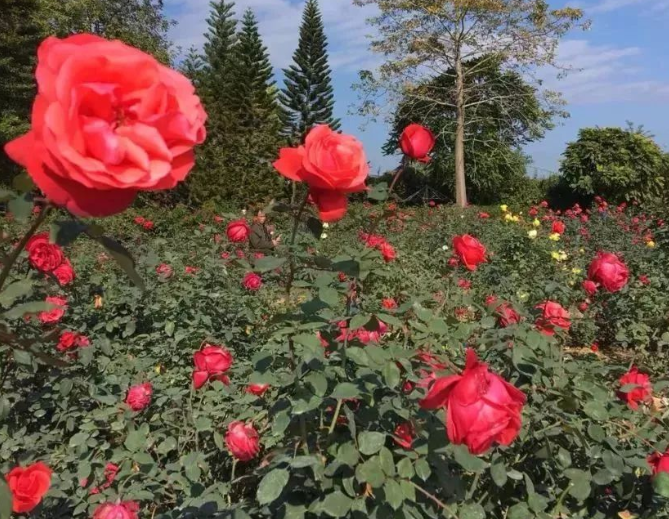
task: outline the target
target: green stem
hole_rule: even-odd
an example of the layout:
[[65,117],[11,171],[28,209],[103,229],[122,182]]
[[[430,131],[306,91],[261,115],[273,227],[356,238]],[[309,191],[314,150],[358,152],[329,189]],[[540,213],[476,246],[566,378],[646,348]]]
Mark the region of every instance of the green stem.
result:
[[0,292],[6,281],[13,266],[30,239],[46,219],[51,210],[51,206],[46,206],[40,213],[33,224],[14,249],[10,254],[7,259],[0,274]]
[[290,294],[292,286],[294,280],[295,270],[294,245],[302,215],[307,203],[309,194],[307,193],[301,204],[295,217],[294,223],[289,244],[289,274],[286,286],[286,293]]
[[435,496],[412,481],[408,480],[405,480],[413,486],[413,487],[448,513],[449,513],[452,518],[457,518],[457,515],[453,512],[449,506],[440,500]]
[[328,435],[332,435],[342,407],[343,402],[340,398],[337,402],[337,404],[334,415],[328,430]]
[[473,496],[480,478],[480,472],[477,472],[468,491],[466,495],[466,500],[470,500]]

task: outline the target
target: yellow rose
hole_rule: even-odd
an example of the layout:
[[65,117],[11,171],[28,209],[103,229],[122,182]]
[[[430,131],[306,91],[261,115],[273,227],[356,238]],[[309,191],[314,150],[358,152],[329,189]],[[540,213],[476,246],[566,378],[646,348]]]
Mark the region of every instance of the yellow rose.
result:
[[504,204],[500,205],[500,210],[503,212],[507,212],[508,208],[508,205]]
[[573,268],[572,271],[573,274],[580,274],[582,271],[582,269],[578,268]]
[[532,223],[532,225],[536,228],[540,227],[541,226],[541,222],[537,219],[535,218]]
[[558,233],[552,233],[549,235],[549,239],[556,242],[560,240],[560,234]]
[[533,240],[534,238],[535,240],[538,234],[537,230],[533,229],[533,230],[528,231],[528,237]]
[[654,248],[656,244],[655,243],[653,240],[649,240],[651,241],[646,242],[646,246],[649,248]]
[[513,217],[510,213],[506,213],[504,216],[505,221],[512,221]]
[[560,256],[558,252],[556,251],[552,251],[551,254],[552,259],[559,261]]

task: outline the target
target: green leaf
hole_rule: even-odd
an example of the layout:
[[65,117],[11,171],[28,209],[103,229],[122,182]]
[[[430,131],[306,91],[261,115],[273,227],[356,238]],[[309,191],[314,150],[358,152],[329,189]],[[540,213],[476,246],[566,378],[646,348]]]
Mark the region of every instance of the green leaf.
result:
[[35,302],[24,303],[16,306],[3,314],[3,317],[7,319],[14,319],[21,318],[27,314],[34,314],[49,311],[56,307],[54,304],[43,301],[33,301]]
[[271,271],[282,266],[286,262],[286,258],[274,257],[268,256],[259,259],[254,262],[254,270],[260,273]]
[[265,475],[259,484],[256,497],[260,505],[265,505],[273,502],[278,499],[289,480],[290,475],[288,471],[284,469],[275,469]]
[[591,400],[584,405],[583,408],[584,411],[589,417],[598,421],[603,421],[608,420],[609,414],[606,408],[603,403],[595,400]]
[[328,386],[328,382],[324,375],[316,372],[312,372],[309,376],[306,377],[305,382],[312,386],[316,395],[322,397],[326,394]]
[[416,473],[424,482],[428,479],[431,473],[431,469],[428,463],[425,459],[421,458],[415,461],[414,467]]
[[7,286],[0,294],[0,305],[6,308],[11,306],[17,299],[28,295],[32,292],[33,284],[31,280],[27,279],[24,280],[16,281]]
[[652,482],[655,493],[665,498],[669,499],[669,473],[661,472],[654,476]]
[[570,479],[569,494],[578,500],[581,501],[585,500],[591,493],[591,473],[578,469],[568,469],[564,471],[565,476]]
[[352,499],[339,491],[336,491],[327,495],[323,501],[322,508],[325,513],[332,517],[343,517],[347,515],[351,508],[352,503]]
[[336,399],[343,399],[356,398],[360,396],[359,390],[357,386],[351,383],[344,382],[337,385],[334,390],[330,396]]
[[396,473],[396,469],[392,452],[384,446],[381,449],[378,456],[382,469],[387,476],[391,477],[395,477]]
[[336,459],[345,465],[350,466],[354,466],[358,463],[359,459],[359,455],[358,451],[355,446],[352,442],[348,442],[339,446],[337,453]]
[[0,202],[6,202],[12,199],[12,198],[17,197],[15,193],[9,190],[2,188],[0,188]]
[[468,503],[459,508],[458,519],[485,519],[486,517],[485,511],[482,506],[476,503]]
[[400,480],[400,487],[405,500],[408,500],[414,502],[416,501],[416,494],[414,485],[410,481],[404,480]]
[[401,372],[396,363],[391,361],[391,362],[386,363],[383,372],[384,379],[386,384],[389,388],[393,389],[399,385],[401,376]]
[[455,461],[459,464],[467,471],[472,472],[482,472],[486,467],[486,463],[479,458],[471,454],[465,446],[461,445],[456,445],[453,449]]
[[381,466],[380,461],[378,457],[372,457],[362,464],[358,465],[356,469],[356,478],[361,482],[368,482],[372,487],[377,488],[381,487],[384,483],[386,478]]
[[124,445],[129,451],[133,452],[137,452],[144,449],[147,442],[147,438],[145,432],[142,430],[132,430],[128,435],[124,443]]
[[0,476],[0,519],[10,519],[12,512],[12,502],[13,498],[8,486],[4,480]]
[[412,461],[408,458],[403,458],[397,465],[397,472],[399,476],[403,478],[410,479],[414,476],[414,471]]
[[602,442],[606,438],[606,434],[603,428],[596,424],[590,424],[587,429],[588,434],[591,438],[597,442]]
[[384,492],[386,501],[394,510],[398,510],[401,508],[404,498],[403,494],[402,489],[398,483],[395,480],[389,479],[384,483]]
[[386,200],[388,197],[388,185],[384,182],[375,185],[368,191],[367,195],[370,199],[381,202]]
[[385,443],[386,439],[386,435],[384,433],[376,432],[366,432],[361,433],[358,437],[358,441],[360,452],[365,455],[372,455],[377,453]]
[[367,324],[371,318],[371,316],[367,314],[357,314],[350,320],[349,327],[351,330],[355,330]]
[[302,468],[322,465],[321,460],[317,456],[313,455],[298,456],[292,459],[290,463],[291,467],[296,468]]
[[23,193],[29,192],[35,190],[36,186],[33,181],[29,174],[22,172],[14,177],[12,184],[15,189]]
[[525,503],[518,503],[510,508],[508,512],[507,519],[531,519],[533,516],[528,507]]
[[80,222],[72,220],[67,221],[61,221],[52,223],[50,233],[50,241],[61,246],[67,246],[76,240],[80,234],[86,232],[87,226]]
[[11,214],[13,214],[17,221],[22,222],[27,221],[32,213],[33,207],[33,199],[31,193],[26,193],[13,199],[8,202],[8,209]]
[[503,462],[497,462],[490,467],[490,473],[494,483],[499,487],[504,487],[508,479],[506,468]]
[[332,307],[336,306],[339,302],[339,293],[334,289],[330,287],[322,287],[319,291],[319,299],[325,303]]
[[146,289],[143,281],[135,269],[135,261],[127,249],[111,238],[104,236],[100,236],[97,240],[115,260],[128,276],[135,286],[139,288],[143,291]]

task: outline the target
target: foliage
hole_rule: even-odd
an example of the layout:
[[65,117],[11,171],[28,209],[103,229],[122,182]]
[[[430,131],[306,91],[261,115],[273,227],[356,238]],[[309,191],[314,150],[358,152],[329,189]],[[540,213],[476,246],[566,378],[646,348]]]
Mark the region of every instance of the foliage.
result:
[[[510,222],[504,215],[522,208],[455,210],[444,206],[409,210],[378,203],[352,206],[346,219],[323,230],[303,215],[294,248],[288,245],[274,257],[237,259],[237,246],[220,238],[227,223],[240,215],[176,210],[125,214],[105,221],[104,228],[132,250],[147,291],[126,285],[123,273],[89,240],[57,232],[78,274],[75,284],[63,290],[31,269],[23,258],[0,297],[4,310],[58,293],[67,295],[69,305],[63,321],[54,328],[3,315],[2,328],[33,342],[39,357],[25,354],[3,341],[0,353],[5,356],[0,403],[0,473],[17,464],[42,459],[55,470],[52,488],[35,516],[87,518],[99,503],[121,499],[141,502],[142,514],[156,518],[287,517],[552,518],[560,516],[615,519],[623,512],[645,519],[669,517],[666,501],[652,492],[646,455],[666,449],[666,363],[668,288],[665,247],[648,248],[642,237],[663,231],[658,220],[630,209],[595,211],[583,222],[578,210],[560,216],[539,207],[539,238],[527,239],[533,216]],[[479,457],[447,441],[441,412],[421,410],[417,403],[426,392],[418,384],[431,369],[418,353],[429,352],[446,365],[437,374],[453,374],[463,366],[464,346],[473,347],[493,370],[527,394],[521,434],[508,448],[497,447]],[[597,294],[586,312],[576,308],[586,297],[579,285],[590,261],[599,249],[619,252],[633,273],[628,286],[616,294]],[[614,346],[654,350],[652,358],[632,353],[635,364],[651,372],[657,401],[634,412],[616,398],[617,380],[628,368],[615,360]],[[204,342],[225,344],[234,354],[229,387],[215,380],[196,392],[192,387],[193,355]],[[261,435],[262,453],[255,461],[235,462],[225,447],[226,425],[237,420],[252,422]],[[559,301],[572,312],[573,331],[550,338],[536,332],[532,307],[547,298]],[[473,233],[488,248],[488,261],[473,272],[448,266],[452,236]],[[386,264],[376,250],[358,243],[361,228],[385,235],[399,253],[396,260]],[[376,344],[342,339],[338,322],[374,330],[382,320],[389,329]],[[502,329],[485,298],[491,294],[512,303],[524,321]],[[123,402],[128,386],[149,381],[154,389],[147,409],[134,413]],[[60,331],[68,329],[87,335],[93,344],[69,354],[54,349]],[[290,235],[292,208],[279,205],[271,216],[279,234]],[[396,426],[410,420],[416,430],[410,450],[396,444]],[[264,285],[257,293],[244,290],[240,280],[251,270],[261,274]],[[559,243],[548,240],[552,219],[564,222],[567,228]],[[244,391],[248,382],[271,384],[262,398]],[[19,221],[6,220],[10,243],[26,226]],[[291,294],[284,290],[292,256],[297,268]],[[600,340],[601,352],[582,351],[583,340]],[[120,468],[107,485],[106,464],[111,462]],[[552,249],[565,249],[567,261],[551,260]],[[154,222],[151,231],[135,222],[137,215]],[[163,262],[173,269],[170,277],[155,272]],[[398,308],[382,306],[382,298],[394,298]],[[457,286],[462,278],[472,281],[470,290]],[[380,187],[371,194],[377,200],[386,197]],[[636,279],[647,274],[649,286]],[[51,357],[68,365],[49,364]]]
[[[473,203],[486,204],[506,200],[524,182],[526,159],[520,147],[542,137],[545,131],[553,127],[551,120],[557,113],[542,105],[537,96],[536,89],[513,70],[502,70],[500,62],[486,58],[478,58],[464,64],[465,69],[474,71],[466,74],[467,88],[473,88],[470,100],[472,107],[465,123],[465,154],[468,166],[469,198]],[[454,148],[456,129],[456,111],[451,101],[455,78],[453,70],[417,86],[399,102],[390,137],[383,150],[389,154],[397,151],[400,134],[409,123],[417,122],[435,130],[438,135],[437,143],[425,173],[430,184],[438,190],[445,190],[454,198],[455,176]]]
[[662,199],[666,183],[669,178],[669,158],[649,135],[640,130],[631,127],[626,129],[609,127],[610,128],[585,128],[579,131],[578,140],[568,144],[561,167],[561,171],[564,183],[583,201],[590,202],[595,195],[600,195],[616,203],[634,200],[646,202],[656,202]]
[[294,63],[288,68],[284,70],[285,86],[282,90],[279,98],[283,108],[282,112],[285,132],[292,140],[301,141],[312,126],[321,123],[328,124],[334,131],[340,127],[340,121],[333,116],[334,98],[327,52],[327,41],[317,0],[308,0],[305,5],[300,32],[298,47],[293,56]]

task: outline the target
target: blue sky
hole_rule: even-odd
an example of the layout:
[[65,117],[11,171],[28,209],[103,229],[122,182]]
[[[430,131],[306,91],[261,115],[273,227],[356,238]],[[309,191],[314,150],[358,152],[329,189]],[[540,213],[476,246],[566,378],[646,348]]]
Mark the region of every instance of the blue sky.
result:
[[[590,30],[573,32],[564,39],[559,50],[560,61],[580,70],[561,80],[549,80],[550,88],[563,92],[571,115],[541,141],[528,146],[526,151],[540,170],[557,171],[561,154],[567,142],[576,139],[579,128],[590,126],[624,126],[629,121],[645,127],[665,150],[669,151],[669,14],[669,0],[552,0],[554,7],[566,5],[583,8],[592,23]],[[375,11],[371,7],[354,7],[351,0],[319,0],[330,45],[330,57],[336,97],[336,115],[342,119],[344,131],[354,134],[363,141],[374,171],[394,168],[397,158],[382,156],[381,147],[388,136],[388,128],[384,122],[367,123],[349,112],[357,101],[357,95],[351,88],[360,69],[374,68],[381,60],[368,49],[369,36],[373,29],[364,20]],[[247,8],[252,8],[259,19],[261,32],[270,52],[280,86],[282,84],[281,69],[289,65],[298,40],[298,32],[304,0],[236,0],[238,16]],[[202,46],[210,0],[165,0],[168,15],[178,22],[171,35],[176,45],[186,49],[192,45]]]

